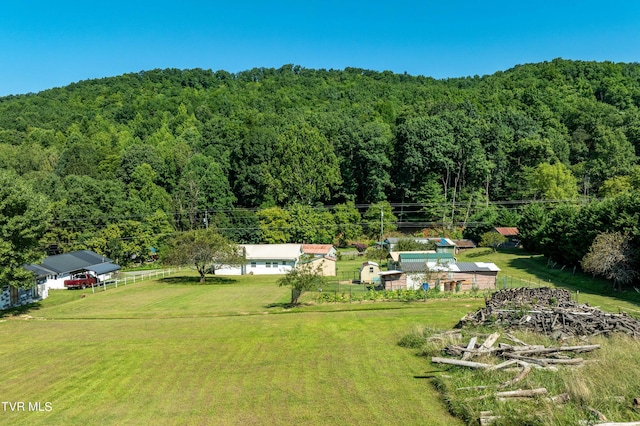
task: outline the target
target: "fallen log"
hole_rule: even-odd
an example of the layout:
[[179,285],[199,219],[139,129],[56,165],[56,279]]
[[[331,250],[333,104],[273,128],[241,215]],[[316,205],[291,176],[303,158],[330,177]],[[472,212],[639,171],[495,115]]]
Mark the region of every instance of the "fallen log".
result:
[[480,347],[480,351],[485,351],[489,350],[498,339],[500,336],[500,334],[496,332],[491,334]]
[[438,357],[432,357],[431,361],[434,363],[447,364],[467,367],[471,368],[486,369],[492,366],[489,364],[482,363],[470,361],[466,361],[455,359],[446,358]]
[[472,356],[471,349],[475,349],[476,339],[477,341],[477,336],[475,336],[470,339],[465,351],[462,356],[462,360],[466,360]]
[[515,364],[519,364],[521,362],[518,360],[512,359],[506,361],[499,364],[490,366],[490,367],[486,370],[491,371],[502,369],[510,366]]
[[520,373],[514,378],[499,385],[498,384],[498,388],[502,388],[510,386],[522,380],[530,373],[532,369],[530,365],[525,365]]
[[598,344],[593,345],[571,346],[550,347],[546,348],[542,347],[542,348],[517,349],[514,349],[512,352],[519,354],[538,354],[558,352],[576,352],[576,353],[593,351],[602,347]]
[[539,365],[543,367],[547,367],[548,365],[547,363],[539,359],[535,358],[522,356],[506,352],[505,351],[502,355],[505,357],[518,360],[524,361],[528,363]]
[[523,346],[530,346],[521,340],[516,338],[516,337],[509,333],[506,333],[506,335],[510,340]]
[[556,364],[573,365],[582,364],[585,360],[582,358],[556,359],[557,358],[537,358],[527,357],[516,354],[506,352],[502,354],[505,357],[520,360],[545,366],[549,364]]
[[527,389],[523,390],[521,389],[510,391],[496,392],[495,395],[497,397],[509,398],[516,397],[533,397],[546,394],[548,390],[545,388],[537,388],[533,389]]

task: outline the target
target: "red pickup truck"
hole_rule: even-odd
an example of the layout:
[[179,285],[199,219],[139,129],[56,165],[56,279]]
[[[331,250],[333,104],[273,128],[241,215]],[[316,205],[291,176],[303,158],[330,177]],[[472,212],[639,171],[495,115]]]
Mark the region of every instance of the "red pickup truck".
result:
[[84,289],[88,287],[92,287],[98,283],[96,277],[86,273],[76,274],[72,275],[70,279],[64,281],[65,288],[70,289]]

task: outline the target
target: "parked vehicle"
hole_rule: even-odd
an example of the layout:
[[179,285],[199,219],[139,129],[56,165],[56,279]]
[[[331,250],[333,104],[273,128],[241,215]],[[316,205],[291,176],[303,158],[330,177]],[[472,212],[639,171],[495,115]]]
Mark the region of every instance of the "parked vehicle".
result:
[[97,278],[87,273],[81,273],[72,275],[70,279],[64,281],[65,288],[70,289],[84,289],[88,287],[92,287],[97,284],[98,281]]

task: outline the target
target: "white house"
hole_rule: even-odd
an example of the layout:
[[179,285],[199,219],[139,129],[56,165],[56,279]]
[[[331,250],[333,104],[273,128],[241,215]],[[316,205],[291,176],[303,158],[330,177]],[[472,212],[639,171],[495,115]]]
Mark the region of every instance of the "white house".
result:
[[297,265],[303,253],[301,244],[244,244],[239,246],[244,250],[246,260],[244,264],[240,266],[234,266],[224,267],[216,271],[216,275],[254,275],[285,274]]

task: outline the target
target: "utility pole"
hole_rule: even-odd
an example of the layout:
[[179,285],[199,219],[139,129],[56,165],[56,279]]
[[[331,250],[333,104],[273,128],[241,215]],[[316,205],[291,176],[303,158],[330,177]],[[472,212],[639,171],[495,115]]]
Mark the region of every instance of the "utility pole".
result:
[[383,240],[384,227],[383,218],[384,214],[383,213],[383,208],[381,204],[380,208],[381,218],[381,223],[380,240],[381,244]]

